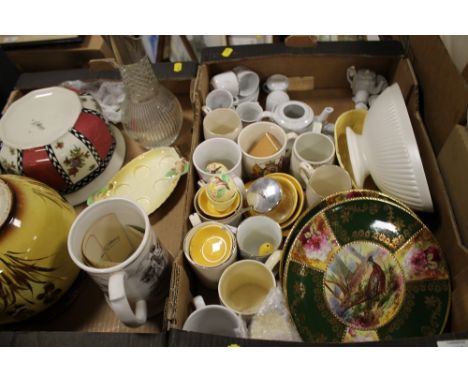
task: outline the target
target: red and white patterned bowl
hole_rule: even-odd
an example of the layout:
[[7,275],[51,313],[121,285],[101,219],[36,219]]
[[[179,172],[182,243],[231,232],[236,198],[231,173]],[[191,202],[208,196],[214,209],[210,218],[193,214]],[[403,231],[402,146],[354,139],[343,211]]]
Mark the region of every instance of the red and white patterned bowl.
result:
[[27,176],[42,181],[62,193],[67,194],[79,190],[100,175],[106,168],[113,154],[116,143],[107,123],[102,115],[100,107],[90,94],[80,94],[62,87],[52,87],[32,91],[12,104],[0,121],[0,166],[3,172]]

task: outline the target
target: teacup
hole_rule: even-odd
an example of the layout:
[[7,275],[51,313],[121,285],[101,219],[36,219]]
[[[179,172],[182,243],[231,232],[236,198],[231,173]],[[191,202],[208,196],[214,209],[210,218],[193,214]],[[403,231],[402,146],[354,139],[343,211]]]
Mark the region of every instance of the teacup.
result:
[[192,157],[194,166],[199,176],[203,181],[207,182],[214,175],[206,170],[208,164],[217,162],[223,164],[227,169],[226,174],[233,176],[242,177],[242,152],[238,144],[232,140],[225,138],[212,138],[200,143],[195,149]]
[[212,77],[210,82],[212,87],[215,89],[224,89],[230,92],[233,97],[239,95],[239,81],[237,75],[232,71],[227,71],[216,75]]
[[237,254],[237,246],[235,238],[228,226],[214,221],[208,221],[194,226],[187,234],[184,240],[183,247],[184,255],[200,281],[203,285],[209,288],[215,288],[223,272],[229,265],[235,261]]
[[236,112],[242,122],[242,126],[246,126],[252,123],[260,121],[264,115],[262,108],[258,102],[243,102],[236,108]]
[[239,81],[239,97],[246,97],[253,94],[259,88],[260,80],[258,74],[252,71],[247,69],[248,70],[241,70],[236,73]]
[[203,131],[205,140],[211,139],[217,137],[230,139],[235,141],[237,138],[242,128],[242,121],[238,114],[234,110],[226,108],[219,108],[208,113],[203,120]]
[[289,85],[289,80],[287,76],[280,74],[275,74],[268,77],[263,86],[264,91],[268,93],[278,90],[284,91],[285,93],[288,89]]
[[207,114],[214,110],[222,108],[232,109],[234,106],[234,99],[231,93],[224,89],[214,89],[206,96],[205,104],[202,108],[203,112]]
[[265,216],[253,216],[244,220],[237,229],[236,237],[241,258],[255,260],[265,262],[272,253],[276,251],[280,247],[282,239],[282,233],[280,225],[277,222],[270,218]]
[[243,338],[247,337],[247,329],[243,320],[234,312],[232,310],[221,305],[206,305],[202,296],[197,296],[192,300],[196,310],[187,318],[182,329],[188,331],[208,334],[232,337],[239,337]]
[[272,112],[280,105],[289,101],[290,100],[289,96],[285,91],[281,90],[276,90],[274,91],[273,91],[269,94],[268,95],[266,99],[266,110]]
[[243,160],[243,168],[246,174],[250,178],[257,178],[273,172],[281,172],[284,163],[287,158],[287,154],[286,150],[288,141],[296,138],[298,134],[292,133],[285,133],[283,129],[274,123],[268,122],[256,122],[245,127],[240,133],[238,137],[238,143],[242,152]]
[[324,198],[335,193],[348,190],[352,188],[351,178],[347,171],[336,165],[324,165],[315,169],[307,163],[302,163],[300,169],[301,176],[306,186],[306,195],[308,207],[310,208],[314,207]]
[[[89,206],[77,217],[70,230],[68,238],[68,249],[71,259],[95,281],[103,291],[110,306],[122,322],[129,326],[136,326],[144,324],[149,316],[160,313],[164,306],[164,299],[168,292],[170,276],[170,257],[161,246],[153,230],[148,217],[142,208],[132,201],[122,198],[109,198]],[[95,222],[111,213],[115,214],[122,225],[140,227],[144,233],[140,243],[136,250],[124,261],[113,266],[105,268],[96,268],[85,263],[82,252],[83,241],[88,230]]]
[[231,309],[245,319],[249,320],[257,313],[271,289],[276,286],[276,282],[273,270],[280,258],[280,251],[278,255],[269,257],[265,264],[255,260],[243,260],[235,262],[225,269],[219,281],[218,288],[218,293],[221,303],[225,306]]
[[300,172],[300,168],[302,163],[308,164],[314,168],[327,164],[333,163],[335,155],[335,147],[332,139],[326,135],[314,132],[307,132],[298,136],[294,143],[292,150],[290,168],[291,172],[301,183],[304,189],[306,185]]

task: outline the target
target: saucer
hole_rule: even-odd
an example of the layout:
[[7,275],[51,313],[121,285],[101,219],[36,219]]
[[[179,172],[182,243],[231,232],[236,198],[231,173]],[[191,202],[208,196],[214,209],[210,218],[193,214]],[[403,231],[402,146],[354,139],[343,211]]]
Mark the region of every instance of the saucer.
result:
[[201,227],[193,234],[189,244],[189,251],[191,259],[197,264],[208,267],[216,266],[227,260],[231,253],[233,245],[232,237],[226,229],[216,225],[212,225],[208,224]]
[[212,203],[210,202],[206,193],[206,189],[202,188],[198,194],[198,201],[197,199],[198,206],[205,215],[209,217],[218,218],[223,218],[228,216],[235,212],[239,205],[241,200],[239,191],[237,192],[233,202],[229,208],[221,212],[215,209]]
[[297,199],[297,203],[296,208],[293,213],[288,220],[281,224],[280,225],[283,231],[288,228],[295,223],[298,218],[301,214],[303,210],[305,198],[304,192],[299,182],[296,178],[291,175],[284,173],[273,173],[266,176],[276,179],[282,177],[289,180],[294,186],[296,190],[298,198]]
[[174,148],[170,147],[160,147],[148,151],[136,157],[119,170],[105,187],[88,198],[88,206],[94,202],[111,197],[124,197],[134,201],[149,215],[157,209],[171,194],[175,188],[181,176],[188,172],[188,164],[186,160],[180,156]]
[[98,190],[102,189],[122,166],[125,159],[126,147],[125,140],[119,129],[111,123],[109,123],[110,130],[116,141],[116,146],[108,165],[104,171],[96,178],[78,191],[68,194],[62,195],[71,205],[76,206],[85,202],[90,195]]

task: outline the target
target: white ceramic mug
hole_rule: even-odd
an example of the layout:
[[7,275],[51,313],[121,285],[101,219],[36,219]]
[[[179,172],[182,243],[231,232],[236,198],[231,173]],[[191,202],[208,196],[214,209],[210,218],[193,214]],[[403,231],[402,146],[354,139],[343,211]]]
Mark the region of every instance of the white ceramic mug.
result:
[[239,93],[239,81],[237,75],[232,71],[227,71],[216,75],[212,77],[210,82],[212,87],[215,89],[224,89],[230,92],[233,97],[237,96]]
[[191,313],[184,323],[183,330],[188,331],[208,334],[243,338],[247,337],[247,329],[243,320],[234,312],[232,310],[221,305],[206,305],[202,296],[197,296],[192,300],[196,310]]
[[273,271],[281,256],[270,256],[265,264],[255,260],[244,260],[238,261],[230,265],[223,273],[219,281],[218,288],[218,293],[221,303],[225,306],[231,309],[245,319],[249,320],[257,313],[271,289],[277,285]]
[[288,90],[289,84],[289,80],[287,76],[280,74],[274,74],[269,77],[268,77],[263,86],[264,91],[268,93],[272,92],[276,90],[280,90],[285,92]]
[[252,123],[260,121],[264,117],[264,113],[262,108],[258,102],[245,102],[236,107],[236,111],[244,127]]
[[290,100],[289,96],[285,91],[281,90],[275,90],[268,94],[267,98],[266,99],[266,110],[272,112],[280,105],[289,101]]
[[[236,260],[237,254],[237,245],[235,237],[229,226],[215,221],[208,221],[196,225],[188,232],[184,239],[183,246],[183,250],[185,257],[202,285],[208,288],[215,289],[220,278],[225,269]],[[194,261],[190,252],[190,243],[195,234],[202,228],[208,226],[215,226],[222,230],[227,235],[229,235],[232,244],[229,255],[225,258],[223,262],[213,266],[206,266]],[[190,221],[194,224],[194,221]]]
[[259,87],[260,81],[258,74],[252,71],[247,69],[248,70],[241,70],[236,73],[238,78],[239,84],[239,97],[246,97],[251,95],[256,92]]
[[230,92],[225,89],[214,89],[206,96],[205,104],[202,108],[203,112],[207,114],[214,110],[221,108],[234,108],[234,98]]
[[[168,292],[170,276],[170,266],[169,255],[161,246],[153,230],[146,213],[137,204],[130,200],[122,198],[109,198],[87,207],[75,220],[70,230],[68,238],[68,249],[71,259],[97,283],[104,293],[109,305],[123,323],[129,326],[136,326],[144,324],[149,316],[160,313],[164,306],[164,299]],[[92,224],[109,213],[114,213],[122,225],[132,225],[144,229],[143,239],[135,252],[124,261],[114,266],[106,268],[96,268],[86,265],[83,260],[82,251],[82,245],[85,235]]]
[[307,132],[298,136],[294,143],[292,150],[290,168],[292,175],[299,180],[305,189],[306,183],[301,175],[300,169],[303,162],[315,168],[327,164],[332,164],[335,157],[335,148],[333,140],[326,135],[314,132]]
[[348,190],[352,188],[351,178],[347,171],[336,165],[324,165],[315,169],[307,163],[302,163],[300,171],[302,179],[306,184],[306,195],[308,207],[310,208],[314,207],[324,198],[335,193]]
[[[245,259],[250,259],[265,262],[272,253],[279,249],[282,241],[282,231],[280,225],[275,221],[269,217],[265,216],[252,216],[242,221],[243,222],[238,226],[236,235],[240,256]],[[259,255],[260,247],[268,243],[271,249],[269,255]]]
[[[274,123],[268,122],[256,122],[245,127],[241,131],[238,137],[238,143],[242,152],[243,160],[243,167],[244,171],[249,178],[257,178],[273,172],[281,172],[284,166],[284,163],[287,158],[287,154],[286,150],[288,142],[296,138],[298,134],[292,133],[285,133],[283,129]],[[264,157],[257,157],[248,153],[251,148],[267,132],[276,139],[280,145],[279,149],[274,154]]]
[[199,176],[203,181],[208,182],[212,175],[214,175],[207,171],[206,170],[207,165],[214,162],[221,163],[226,166],[228,171],[226,173],[232,176],[242,177],[242,152],[238,144],[232,140],[225,138],[212,138],[201,143],[196,147],[193,153],[192,160],[194,166]]
[[236,140],[242,128],[242,121],[238,114],[234,110],[227,108],[220,108],[215,110],[214,110],[206,115],[203,121],[203,131],[205,140],[218,137],[228,138],[226,139]]

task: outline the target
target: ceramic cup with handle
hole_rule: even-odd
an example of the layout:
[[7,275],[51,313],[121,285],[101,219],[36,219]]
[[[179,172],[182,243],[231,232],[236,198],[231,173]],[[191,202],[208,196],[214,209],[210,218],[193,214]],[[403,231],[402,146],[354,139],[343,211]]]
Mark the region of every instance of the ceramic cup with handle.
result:
[[230,109],[234,108],[234,98],[228,90],[224,89],[214,89],[206,96],[205,104],[202,108],[203,112],[207,114],[214,110],[221,108],[226,108]]
[[298,135],[294,133],[287,133],[280,127],[274,123],[261,121],[251,124],[242,129],[238,137],[238,143],[242,152],[243,160],[243,168],[246,174],[250,178],[257,178],[273,172],[280,172],[284,166],[284,163],[287,158],[287,148],[289,140],[294,140]]
[[240,260],[230,265],[223,273],[219,281],[218,288],[218,293],[221,303],[225,306],[231,309],[245,319],[250,320],[258,311],[269,293],[276,285],[275,277],[273,270],[278,263],[281,256],[280,252],[274,256],[270,256],[265,263],[254,260]]
[[242,70],[238,70],[236,74],[238,78],[239,82],[239,97],[246,97],[251,95],[255,93],[259,89],[260,79],[257,73],[247,69]]
[[265,262],[271,254],[278,250],[281,244],[282,238],[282,233],[280,225],[276,221],[269,217],[265,216],[252,216],[242,221],[242,223],[238,226],[236,236],[241,258],[255,260]]
[[236,112],[241,120],[244,127],[252,123],[260,121],[264,117],[264,113],[262,108],[258,102],[243,102],[236,108]]
[[310,208],[314,207],[324,198],[335,193],[348,190],[352,188],[351,178],[347,171],[336,165],[324,165],[315,169],[307,163],[301,163],[300,171],[302,179],[306,185],[306,195],[308,207]]
[[237,75],[232,71],[227,71],[218,74],[212,77],[210,82],[212,87],[215,89],[224,89],[230,92],[233,97],[237,96],[239,93],[239,81]]
[[206,305],[203,297],[199,295],[192,300],[196,310],[187,318],[182,330],[207,334],[244,338],[247,337],[247,329],[243,320],[232,310],[221,305]]
[[302,185],[305,189],[306,183],[301,173],[301,165],[304,164],[308,165],[304,167],[307,174],[308,166],[315,168],[327,164],[332,164],[335,157],[335,147],[332,139],[326,135],[315,132],[307,132],[298,136],[294,143],[292,150],[290,168],[292,175],[300,181]]
[[219,280],[224,270],[237,259],[237,244],[234,235],[229,226],[213,221],[209,221],[199,224],[195,221],[191,220],[192,224],[197,224],[187,233],[183,243],[183,250],[185,257],[199,280],[206,288],[216,288]]
[[[136,326],[144,324],[149,316],[160,313],[164,306],[164,300],[168,292],[170,276],[170,258],[166,251],[162,248],[152,228],[147,215],[140,206],[130,200],[122,198],[109,198],[87,207],[75,220],[68,235],[68,250],[71,258],[77,266],[86,272],[97,283],[104,293],[109,305],[121,321],[128,326]],[[136,250],[123,261],[114,266],[103,268],[98,268],[88,265],[83,256],[83,246],[86,235],[90,227],[101,219],[113,213],[123,226],[139,227],[142,233],[142,239]],[[116,236],[112,242],[118,243],[121,238]]]
[[213,175],[214,174],[207,171],[207,166],[212,163],[219,163],[225,166],[227,170],[226,174],[233,176],[242,177],[242,151],[237,143],[230,139],[219,137],[215,138],[209,139],[199,144],[195,149],[193,153],[192,160],[194,166],[199,176],[203,181],[208,182]]
[[218,137],[230,139],[235,141],[237,138],[242,128],[242,121],[238,114],[234,110],[227,108],[220,108],[215,110],[214,110],[206,115],[203,121],[203,131],[205,140]]

